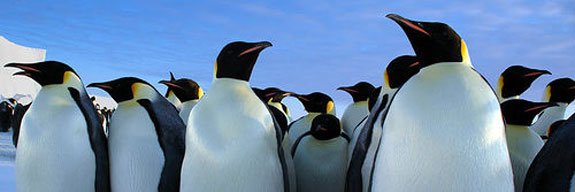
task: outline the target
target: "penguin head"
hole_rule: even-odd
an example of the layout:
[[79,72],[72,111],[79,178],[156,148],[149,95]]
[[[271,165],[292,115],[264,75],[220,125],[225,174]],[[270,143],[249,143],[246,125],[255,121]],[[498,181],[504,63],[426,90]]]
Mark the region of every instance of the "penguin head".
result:
[[159,94],[154,87],[145,81],[141,79],[133,77],[123,77],[111,81],[99,83],[92,83],[87,86],[90,87],[94,87],[102,89],[108,93],[117,103],[121,103],[127,101],[142,99],[150,99],[154,97]]
[[524,67],[522,66],[516,65],[508,68],[501,74],[498,81],[498,85],[497,94],[501,99],[513,97],[517,97],[528,89],[535,80],[542,75],[545,74],[551,75],[551,71],[534,69]]
[[554,103],[544,102],[533,102],[521,99],[513,99],[504,102],[501,104],[501,108],[502,114],[506,124],[512,125],[529,126],[531,125],[535,116],[545,109],[549,107],[558,106]]
[[549,126],[547,134],[548,138],[551,138],[554,133],[562,126],[565,121],[566,123],[566,120],[561,120],[557,121],[550,125],[550,128]]
[[185,78],[181,78],[181,79],[171,81],[167,81],[163,80],[158,83],[161,83],[167,85],[174,93],[178,99],[182,102],[200,99],[203,95],[203,91],[199,85],[194,81],[190,79]]
[[384,73],[384,83],[388,85],[390,88],[394,89],[398,88],[404,84],[408,80],[413,76],[419,72],[421,66],[417,59],[417,57],[408,55],[404,55],[396,58],[390,62],[386,69]]
[[263,92],[265,97],[268,102],[280,102],[286,97],[294,93],[290,92],[287,92],[275,87],[270,87],[263,90]]
[[318,92],[314,92],[306,95],[300,94],[292,94],[292,96],[296,97],[304,106],[305,110],[309,113],[313,112],[316,113],[334,113],[334,104],[332,98],[327,95],[323,93]]
[[370,113],[373,107],[374,107],[376,103],[382,88],[382,86],[380,86],[373,90],[369,98],[368,99],[368,110]]
[[415,21],[407,19],[395,14],[390,14],[386,16],[399,24],[407,36],[414,50],[421,65],[421,68],[437,63],[444,62],[461,62],[470,64],[469,56],[468,54],[466,45],[459,35],[447,24],[436,22],[427,22]]
[[340,136],[342,131],[342,127],[340,122],[338,118],[336,116],[329,114],[321,114],[323,115],[319,115],[314,118],[311,125],[310,132],[313,137],[318,140],[328,140],[339,137]]
[[5,67],[12,67],[17,68],[23,70],[12,74],[15,75],[19,75],[26,76],[33,79],[43,87],[51,85],[64,85],[68,87],[73,87],[79,89],[84,89],[80,78],[74,70],[69,66],[63,63],[56,61],[45,61],[43,62],[33,63],[29,64],[15,63],[6,64]]
[[567,78],[562,78],[554,80],[548,84],[545,90],[543,100],[545,101],[561,103],[565,103],[569,104],[575,100],[575,82],[573,79]]
[[354,102],[365,101],[367,100],[371,93],[374,90],[374,86],[367,82],[360,82],[352,86],[344,87],[340,87],[336,89],[338,90],[342,90],[346,92],[352,96]]
[[228,44],[222,49],[217,58],[215,65],[215,69],[214,73],[216,78],[230,78],[245,81],[249,81],[252,71],[260,52],[264,49],[273,45],[270,42],[264,41],[262,42],[253,43],[243,42],[233,42]]

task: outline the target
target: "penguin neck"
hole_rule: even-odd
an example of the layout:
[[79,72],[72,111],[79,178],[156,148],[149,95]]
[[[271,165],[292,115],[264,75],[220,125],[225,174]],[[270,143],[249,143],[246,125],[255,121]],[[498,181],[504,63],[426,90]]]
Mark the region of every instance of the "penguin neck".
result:
[[[33,103],[36,103],[37,101],[42,102],[47,102],[51,104],[55,104],[59,105],[64,104],[70,105],[68,104],[74,104],[74,99],[70,96],[69,92],[68,87],[60,84],[56,85],[47,85],[42,87],[38,93]],[[83,89],[79,89],[77,90],[81,93],[85,92],[85,90]],[[42,99],[37,99],[40,98]]]

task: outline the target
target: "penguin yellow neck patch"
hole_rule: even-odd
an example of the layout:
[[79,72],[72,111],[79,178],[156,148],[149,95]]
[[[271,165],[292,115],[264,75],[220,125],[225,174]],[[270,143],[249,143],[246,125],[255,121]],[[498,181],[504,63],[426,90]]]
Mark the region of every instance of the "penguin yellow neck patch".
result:
[[547,86],[544,92],[544,94],[542,100],[546,102],[549,102],[551,97],[551,86]]
[[148,85],[141,83],[135,83],[133,84],[132,84],[131,88],[133,96],[133,100],[134,99],[150,98],[153,93],[153,89]]
[[504,78],[505,77],[501,76],[500,77],[497,84],[497,92],[498,96],[502,99],[502,89],[504,85]]
[[330,113],[333,109],[334,107],[334,103],[331,101],[329,101],[326,106],[326,113]]
[[216,60],[214,70],[214,79],[216,77],[218,68],[218,63]]
[[384,72],[384,85],[387,85],[387,87],[390,87],[389,82],[389,77],[388,72],[386,69]]
[[469,64],[471,63],[468,51],[466,44],[462,38],[461,40],[461,52],[462,62],[465,63],[469,63]]
[[68,84],[75,85],[79,83],[81,81],[77,75],[70,71],[65,71],[63,75],[63,84]]
[[203,90],[201,89],[203,88],[198,88],[198,99],[201,99],[204,94]]

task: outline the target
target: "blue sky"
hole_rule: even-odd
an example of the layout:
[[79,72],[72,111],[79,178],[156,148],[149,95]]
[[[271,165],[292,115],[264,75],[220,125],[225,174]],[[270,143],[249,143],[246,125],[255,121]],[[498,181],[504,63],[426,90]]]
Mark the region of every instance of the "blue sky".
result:
[[[335,2],[326,0],[318,1],[172,1],[157,2],[153,1],[36,1],[5,0],[0,3],[0,35],[20,45],[47,49],[47,60],[58,60],[70,64],[81,76],[85,84],[127,76],[136,76],[153,83],[168,77],[168,71],[174,72],[177,77],[187,77],[195,80],[209,92],[215,58],[220,50],[226,43],[237,40],[252,41],[268,40],[275,45],[262,53],[252,75],[252,85],[259,87],[276,86],[286,90],[303,93],[322,91],[332,96],[336,101],[337,111],[341,114],[351,98],[343,92],[334,90],[339,86],[350,85],[362,80],[378,85],[382,83],[382,74],[388,62],[399,55],[414,54],[408,41],[399,27],[384,16],[389,13],[396,13],[415,20],[438,21],[450,24],[466,41],[474,65],[491,83],[495,83],[500,73],[509,65],[518,64],[552,71],[554,76],[542,76],[523,97],[532,100],[540,100],[544,86],[553,79],[563,77],[574,78],[575,70],[573,59],[575,52],[575,1],[569,0],[549,1],[509,1],[491,0],[478,2],[460,1],[363,1]],[[99,90],[89,89],[92,94],[107,95]],[[288,104],[297,109],[297,103],[288,98]],[[162,93],[166,86],[156,85]],[[298,115],[300,110],[291,110]]]

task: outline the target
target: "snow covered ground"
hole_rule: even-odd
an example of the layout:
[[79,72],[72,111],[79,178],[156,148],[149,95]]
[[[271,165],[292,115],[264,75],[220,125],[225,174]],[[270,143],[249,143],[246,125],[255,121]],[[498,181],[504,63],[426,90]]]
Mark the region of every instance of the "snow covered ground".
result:
[[12,143],[12,131],[8,132],[1,132],[0,135],[0,192],[9,192],[16,191],[14,177],[14,167],[15,153],[15,149]]

